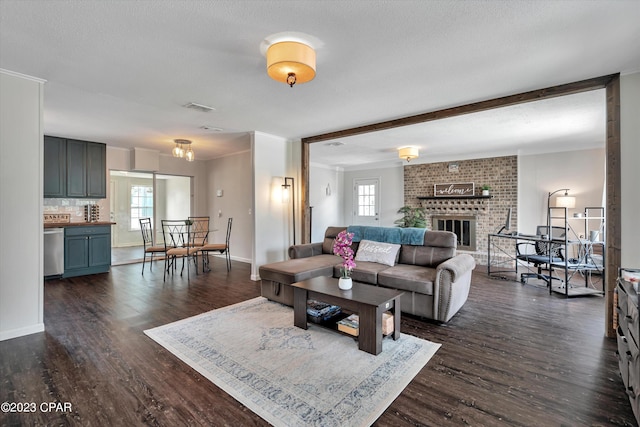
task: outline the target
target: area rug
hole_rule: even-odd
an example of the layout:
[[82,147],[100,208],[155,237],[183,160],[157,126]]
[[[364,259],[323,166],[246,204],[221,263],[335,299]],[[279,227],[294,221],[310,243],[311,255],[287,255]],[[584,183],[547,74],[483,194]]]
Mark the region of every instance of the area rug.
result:
[[383,340],[383,352],[377,356],[358,350],[357,342],[353,338],[313,324],[306,330],[293,326],[293,309],[258,296],[254,299],[145,331],[147,335],[268,422],[275,426],[369,426],[378,418],[436,352],[441,345],[404,334],[396,341],[388,337]]

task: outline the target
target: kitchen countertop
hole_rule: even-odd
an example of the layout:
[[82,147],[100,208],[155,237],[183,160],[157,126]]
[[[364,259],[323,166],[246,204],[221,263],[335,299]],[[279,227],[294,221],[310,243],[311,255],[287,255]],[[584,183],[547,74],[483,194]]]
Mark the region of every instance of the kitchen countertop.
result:
[[66,227],[85,226],[90,226],[111,225],[115,225],[115,222],[103,221],[98,221],[96,222],[80,222],[58,223],[44,223],[44,228],[62,228]]

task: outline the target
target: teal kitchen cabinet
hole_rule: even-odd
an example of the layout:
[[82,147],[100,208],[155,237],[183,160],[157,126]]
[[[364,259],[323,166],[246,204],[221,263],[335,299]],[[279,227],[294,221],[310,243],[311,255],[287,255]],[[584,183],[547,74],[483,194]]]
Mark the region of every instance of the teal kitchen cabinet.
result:
[[43,189],[44,197],[57,198],[61,198],[66,197],[66,140],[61,138],[46,136],[44,138],[44,185]]
[[64,248],[65,256],[65,265],[63,277],[72,277],[76,276],[108,272],[111,264],[111,225],[94,225],[92,226],[81,226],[65,227],[65,244]]
[[67,140],[67,197],[88,198],[106,198],[106,144],[83,141],[73,140]]
[[73,198],[90,198],[95,199],[106,198],[106,144],[45,136],[44,141],[44,197]]
[[66,173],[66,186],[67,190],[66,197],[87,197],[87,184],[86,147],[86,141],[67,140],[66,157],[67,168]]
[[88,198],[106,198],[106,145],[101,143],[87,142],[85,160],[86,158],[86,193]]

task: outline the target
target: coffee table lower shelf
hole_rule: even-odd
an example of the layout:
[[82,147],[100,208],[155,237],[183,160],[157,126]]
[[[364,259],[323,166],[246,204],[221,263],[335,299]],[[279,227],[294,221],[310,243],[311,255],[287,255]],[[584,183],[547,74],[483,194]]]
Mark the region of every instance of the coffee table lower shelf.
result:
[[[400,307],[400,296],[404,293],[395,290],[354,282],[351,290],[347,291],[340,290],[337,285],[338,279],[327,277],[319,277],[292,284],[294,292],[294,325],[303,329],[308,329],[307,306],[307,299],[314,299],[339,306],[349,311],[359,315],[359,327],[358,346],[360,350],[376,355],[382,351],[382,316],[384,312],[389,311],[394,315],[394,331],[390,335],[395,340],[399,339],[401,314]],[[355,337],[338,330],[336,325],[335,330],[348,336]]]

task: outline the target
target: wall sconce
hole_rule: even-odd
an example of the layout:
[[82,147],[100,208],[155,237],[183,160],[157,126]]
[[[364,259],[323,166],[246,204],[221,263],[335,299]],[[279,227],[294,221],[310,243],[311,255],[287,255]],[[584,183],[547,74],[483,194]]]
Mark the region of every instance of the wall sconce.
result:
[[[193,151],[191,147],[192,141],[184,139],[175,139],[174,141],[176,145],[175,146],[172,151],[173,157],[182,158],[186,158],[186,160],[190,162],[194,161],[195,156]],[[187,148],[185,151],[185,145]]]
[[284,182],[282,185],[282,202],[288,204],[291,199],[292,201],[292,211],[293,233],[293,244],[296,245],[296,229],[295,212],[296,208],[295,203],[295,186],[293,177],[284,177]]
[[331,190],[330,183],[328,183],[326,187],[325,192],[326,196],[331,196],[332,192]]

